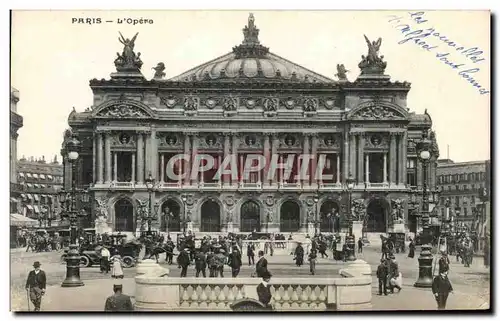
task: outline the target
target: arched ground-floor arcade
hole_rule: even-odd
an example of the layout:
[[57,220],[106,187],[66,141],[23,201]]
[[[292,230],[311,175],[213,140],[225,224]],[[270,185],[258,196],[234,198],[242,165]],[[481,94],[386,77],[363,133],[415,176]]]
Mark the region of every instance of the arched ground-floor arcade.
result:
[[[93,220],[98,216],[105,216],[104,220],[112,231],[137,232],[147,229],[150,222],[153,230],[175,233],[190,229],[194,232],[209,233],[226,232],[245,233],[255,231],[259,232],[306,233],[311,231],[311,226],[318,232],[326,233],[338,230],[343,232],[348,230],[347,205],[349,197],[340,191],[313,193],[275,192],[261,193],[229,192],[219,193],[194,191],[186,193],[170,191],[156,192],[152,194],[152,206],[149,205],[149,194],[145,191],[102,192],[96,191],[95,196],[96,201],[92,212]],[[408,219],[407,199],[405,194],[380,193],[368,195],[354,191],[351,196],[353,203],[358,205],[352,207],[353,220],[358,221],[364,218],[364,233],[388,233],[403,228],[407,233],[412,221]],[[403,204],[399,208],[394,204]],[[317,194],[317,204],[315,200]]]

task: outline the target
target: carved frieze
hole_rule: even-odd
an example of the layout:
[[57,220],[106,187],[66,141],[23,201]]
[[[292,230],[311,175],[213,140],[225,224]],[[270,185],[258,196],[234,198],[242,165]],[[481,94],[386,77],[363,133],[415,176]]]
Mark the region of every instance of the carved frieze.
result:
[[189,95],[184,97],[184,110],[187,112],[195,112],[198,110],[199,104],[199,97],[191,95]]
[[321,107],[322,105],[325,109],[330,110],[331,110],[338,106],[336,105],[338,104],[336,99],[334,98],[329,97],[325,98],[322,98],[319,100],[320,104]]
[[296,99],[292,97],[286,97],[288,98],[280,99],[280,105],[289,110],[293,110],[296,107],[297,103]]
[[239,100],[237,97],[233,97],[229,96],[231,97],[225,97],[223,100],[223,105],[222,103],[223,109],[224,111],[231,112],[237,111],[237,110],[239,106]]
[[297,135],[292,134],[288,134],[286,135],[281,137],[280,140],[280,145],[279,143],[280,148],[286,148],[301,147],[301,141],[297,136]]
[[183,146],[183,142],[181,138],[177,135],[175,133],[165,132],[157,132],[157,136],[159,144],[159,147],[172,148],[179,148]]
[[276,112],[278,109],[279,104],[279,100],[276,98],[265,98],[263,101],[263,108],[265,112]]
[[325,135],[320,135],[319,143],[319,147],[325,149],[335,149],[340,147],[342,142],[342,139],[341,135],[337,134],[327,134]]
[[218,105],[220,104],[220,99],[219,99],[216,97],[206,97],[208,98],[204,98],[201,103],[202,105],[209,109],[213,109]]
[[244,139],[240,139],[240,148],[249,149],[260,149],[263,147],[262,142],[262,137],[255,134],[249,133],[251,134],[245,134],[241,137]]
[[257,107],[261,102],[261,100],[260,98],[250,97],[244,97],[246,98],[241,98],[241,104],[247,108],[249,109],[253,109]]
[[213,134],[206,134],[208,135],[201,136],[199,140],[199,147],[203,149],[219,149],[223,147],[223,138],[224,137]]
[[136,137],[136,136],[131,133],[125,132],[117,132],[112,135],[111,140],[111,144],[116,147],[135,147]]
[[308,97],[303,100],[303,108],[304,112],[316,112],[318,108],[318,99],[316,98]]

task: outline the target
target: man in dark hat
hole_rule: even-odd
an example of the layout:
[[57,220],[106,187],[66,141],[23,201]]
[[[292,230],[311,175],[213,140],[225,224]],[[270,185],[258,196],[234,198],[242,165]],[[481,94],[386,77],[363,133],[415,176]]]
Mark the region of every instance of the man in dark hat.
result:
[[270,288],[269,282],[271,278],[271,274],[269,271],[265,271],[262,276],[262,281],[257,287],[257,292],[259,300],[262,303],[267,307],[270,308],[269,302],[271,301],[272,296]]
[[257,277],[263,277],[263,275],[267,275],[265,273],[267,272],[268,274],[268,270],[267,268],[268,262],[266,258],[264,257],[264,253],[262,250],[258,252],[259,259],[257,263],[256,264],[256,273]]
[[388,267],[386,263],[385,264],[385,259],[380,259],[381,262],[377,269],[377,275],[379,287],[378,294],[380,295],[385,294],[383,295],[388,295],[387,290],[387,285]]
[[231,267],[232,271],[232,278],[237,277],[240,271],[240,269],[242,265],[242,256],[236,245],[235,244],[231,253],[228,258],[229,260],[228,265]]
[[187,269],[190,263],[190,257],[188,253],[188,249],[186,248],[184,248],[179,254],[177,258],[178,267],[181,268],[181,272],[180,277],[186,277],[187,273]]
[[207,277],[206,276],[207,258],[205,254],[205,253],[200,250],[200,251],[197,252],[195,259],[196,277],[199,277],[200,273],[201,273],[203,277]]
[[434,277],[432,285],[432,291],[435,297],[436,301],[438,305],[438,309],[441,310],[446,308],[446,304],[449,294],[453,292],[453,288],[447,276],[447,273],[440,273],[439,275]]
[[131,300],[129,296],[122,293],[123,289],[122,284],[114,284],[113,287],[114,295],[107,298],[105,305],[105,311],[108,312],[133,311],[133,306]]
[[40,269],[41,264],[36,260],[33,265],[34,270],[30,271],[27,279],[25,288],[30,291],[29,292],[30,299],[34,306],[34,311],[40,311],[41,301],[42,297],[45,293],[46,285],[46,277],[45,272]]

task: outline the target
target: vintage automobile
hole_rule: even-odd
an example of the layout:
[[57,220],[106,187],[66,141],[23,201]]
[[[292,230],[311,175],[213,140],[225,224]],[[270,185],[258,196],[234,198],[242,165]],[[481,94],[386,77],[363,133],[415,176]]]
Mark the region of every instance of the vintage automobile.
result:
[[270,240],[272,235],[272,233],[256,232],[252,232],[252,233],[248,235],[247,240]]
[[[93,265],[99,265],[100,263],[100,256],[98,252],[94,249],[95,250],[86,250],[80,249],[80,267],[90,267]],[[60,260],[62,264],[65,264],[67,256],[68,256],[68,249],[64,249],[64,254],[62,254]]]

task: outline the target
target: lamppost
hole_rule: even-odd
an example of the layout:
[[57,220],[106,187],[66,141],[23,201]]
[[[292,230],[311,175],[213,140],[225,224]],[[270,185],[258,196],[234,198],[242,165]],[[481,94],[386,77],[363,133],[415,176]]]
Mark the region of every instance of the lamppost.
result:
[[156,215],[158,211],[159,205],[160,204],[155,204],[154,209],[154,213],[150,212],[152,211],[151,207],[152,201],[152,193],[154,190],[155,184],[155,180],[149,172],[149,177],[145,179],[145,183],[148,191],[149,197],[148,215],[145,218],[148,224],[148,234],[151,234],[151,226],[152,221],[156,219]]
[[[72,178],[69,207],[66,213],[61,214],[69,218],[71,231],[70,237],[71,239],[66,261],[66,277],[61,286],[64,287],[77,287],[85,285],[80,278],[80,255],[78,247],[76,243],[77,233],[77,226],[79,215],[82,215],[84,212],[78,210],[76,203],[76,192],[77,159],[79,158],[80,143],[75,135],[65,144],[65,150],[68,160],[72,166]],[[67,200],[67,196],[64,191],[61,195],[61,202],[65,202]],[[82,201],[88,201],[88,193],[82,193]]]
[[423,182],[422,205],[422,223],[423,227],[421,252],[418,260],[419,264],[419,276],[414,286],[424,288],[430,288],[432,285],[432,265],[433,257],[431,251],[432,236],[430,233],[430,223],[429,202],[427,181],[428,179],[427,170],[430,158],[431,158],[430,148],[432,142],[427,137],[427,132],[424,132],[422,139],[417,145],[417,149],[420,161],[422,162],[423,168]]
[[315,235],[318,235],[318,226],[320,221],[318,217],[318,210],[317,206],[319,201],[319,198],[317,194],[315,195],[314,195],[313,199],[315,206]]
[[346,180],[347,189],[348,195],[348,203],[347,208],[348,216],[349,232],[346,238],[346,244],[349,251],[347,261],[356,261],[355,252],[355,242],[353,232],[352,206],[352,191],[354,187],[355,180],[350,173],[349,176]]
[[186,211],[187,206],[186,201],[187,203],[187,195],[185,194],[184,193],[181,197],[181,199],[183,203],[184,210],[182,224],[183,222],[183,232],[185,235],[186,231],[186,227],[187,221],[186,223],[187,209]]

